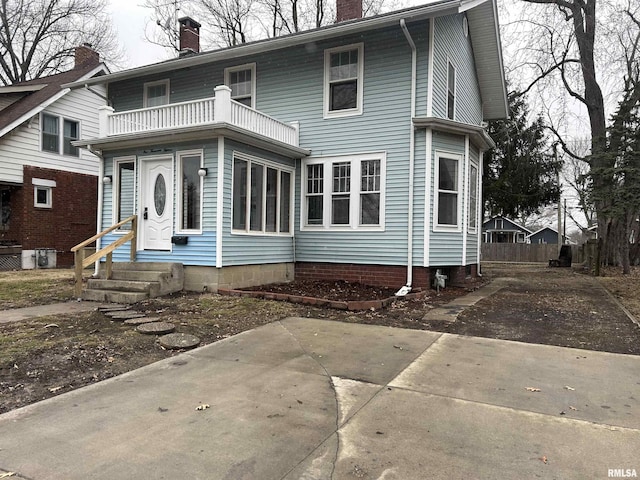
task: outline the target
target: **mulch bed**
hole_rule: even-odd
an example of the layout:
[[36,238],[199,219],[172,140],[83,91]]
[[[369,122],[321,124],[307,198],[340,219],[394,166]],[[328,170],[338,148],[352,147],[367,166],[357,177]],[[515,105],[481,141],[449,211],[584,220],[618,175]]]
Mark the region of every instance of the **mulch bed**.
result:
[[272,300],[278,300],[311,305],[322,306],[344,310],[377,310],[385,307],[399,299],[407,300],[420,299],[428,294],[420,288],[413,289],[411,293],[403,297],[395,297],[396,289],[365,285],[360,283],[341,281],[295,281],[295,282],[266,285],[242,289],[218,289],[218,294],[237,296],[247,296]]

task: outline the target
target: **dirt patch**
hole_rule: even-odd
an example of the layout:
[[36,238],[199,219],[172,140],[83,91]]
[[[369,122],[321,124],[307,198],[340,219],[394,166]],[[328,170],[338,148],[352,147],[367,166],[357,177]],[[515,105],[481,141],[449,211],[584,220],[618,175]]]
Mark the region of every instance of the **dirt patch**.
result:
[[329,281],[297,281],[289,283],[273,284],[250,288],[245,290],[266,292],[317,298],[340,301],[355,301],[382,300],[394,296],[397,289],[377,287],[343,281],[327,282]]
[[[640,330],[617,306],[602,286],[607,284],[629,310],[639,315],[640,270],[622,280],[616,276],[597,279],[566,269],[550,269],[543,266],[494,265],[484,267],[485,280],[501,279],[505,288],[464,311],[455,324],[423,320],[427,312],[467,293],[468,289],[447,287],[439,294],[432,290],[422,299],[396,301],[384,309],[373,311],[344,311],[310,305],[296,304],[244,297],[183,293],[150,300],[133,305],[134,310],[176,325],[176,332],[196,335],[206,344],[218,341],[246,330],[291,316],[316,318],[348,322],[437,331],[622,353],[640,354]],[[96,312],[60,315],[0,325],[0,413],[115,376],[180,352],[162,349],[155,336],[136,333],[135,328]],[[49,299],[68,300],[72,294],[72,272],[64,271],[59,278],[47,272],[25,276],[19,281],[0,276],[0,290],[11,283],[14,297],[0,304],[5,309],[12,305],[28,306],[44,303]],[[303,296],[339,290],[335,285],[307,284],[310,291],[293,284],[288,287]],[[357,286],[354,295],[365,295],[364,290]],[[389,292],[379,291],[385,297]]]

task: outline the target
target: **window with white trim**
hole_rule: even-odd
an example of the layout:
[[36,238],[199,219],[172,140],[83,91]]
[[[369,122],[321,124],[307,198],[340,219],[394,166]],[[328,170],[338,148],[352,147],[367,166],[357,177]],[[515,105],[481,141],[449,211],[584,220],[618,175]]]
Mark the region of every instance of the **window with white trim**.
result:
[[52,180],[42,179],[36,178],[32,178],[32,184],[34,187],[34,207],[41,208],[52,208],[52,199],[53,189],[56,185],[56,181]]
[[471,162],[469,173],[469,183],[468,206],[468,226],[470,231],[475,232],[477,227],[478,207],[478,166],[472,163]]
[[293,168],[286,167],[244,154],[234,153],[233,166],[232,230],[236,233],[271,234],[281,234],[288,235],[292,234],[291,213],[293,208],[292,201]]
[[456,72],[455,68],[451,62],[448,62],[447,83],[447,118],[453,120],[455,119],[456,89]]
[[161,80],[160,81],[148,82],[144,84],[144,96],[143,94],[144,107],[152,107],[165,105],[169,103],[169,79]]
[[440,227],[459,227],[460,207],[459,197],[460,187],[460,166],[462,162],[462,157],[458,155],[452,154],[436,153],[437,176],[438,186],[436,198],[437,206],[436,210],[437,218],[436,225]]
[[[114,205],[114,224],[131,217],[135,212],[135,194],[136,180],[135,157],[125,157],[123,158],[114,159],[114,174],[113,186],[115,194],[113,199]],[[131,230],[131,223],[127,223],[119,228],[119,230]]]
[[72,145],[72,142],[79,139],[80,122],[46,113],[42,113],[41,118],[42,150],[55,153],[78,157],[79,155],[79,148]]
[[325,117],[356,115],[362,114],[363,92],[363,43],[325,50],[324,58],[325,62],[324,71],[324,113]]
[[379,230],[384,227],[384,205],[385,153],[374,153],[312,159],[307,159],[303,164],[303,192],[304,197],[303,216],[303,228],[331,228],[338,229],[351,228]]
[[202,162],[203,158],[202,151],[178,152],[178,168],[180,181],[178,195],[178,231],[183,232],[200,233],[202,222],[202,207],[203,177],[198,175],[198,171],[202,166]]
[[256,72],[256,63],[248,64],[226,68],[224,73],[225,77],[225,85],[231,88],[231,99],[255,109]]

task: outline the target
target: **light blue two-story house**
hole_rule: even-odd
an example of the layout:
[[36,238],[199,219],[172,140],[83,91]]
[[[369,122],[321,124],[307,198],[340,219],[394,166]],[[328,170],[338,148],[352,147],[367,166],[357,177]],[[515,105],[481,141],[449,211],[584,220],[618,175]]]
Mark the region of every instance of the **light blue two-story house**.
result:
[[[71,88],[107,87],[109,105],[101,108],[101,134],[76,143],[102,157],[99,232],[136,214],[136,262],[177,262],[184,265],[185,289],[196,290],[237,287],[298,279],[341,279],[394,287],[428,286],[437,268],[459,282],[478,275],[481,232],[481,178],[483,153],[492,146],[483,122],[507,116],[507,101],[495,0],[444,0],[369,18],[353,18],[324,28],[208,52],[199,52],[197,38],[201,25],[189,18],[180,19],[184,50],[179,58],[70,84]],[[102,246],[119,240],[132,228],[128,222],[100,239]],[[114,252],[113,261],[129,261],[130,248],[128,242]]]

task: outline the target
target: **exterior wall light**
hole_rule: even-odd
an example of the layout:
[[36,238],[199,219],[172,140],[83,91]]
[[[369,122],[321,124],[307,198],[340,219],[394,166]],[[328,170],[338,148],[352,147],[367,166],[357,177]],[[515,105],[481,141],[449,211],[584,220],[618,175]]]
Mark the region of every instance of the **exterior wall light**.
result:
[[201,177],[206,177],[208,174],[208,169],[206,168],[200,168],[197,173]]
[[112,177],[111,175],[107,175],[102,178],[102,182],[104,185],[108,185],[112,183]]

